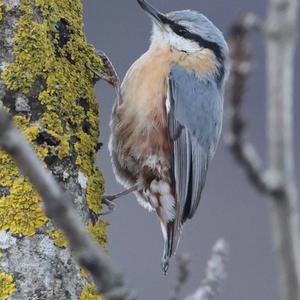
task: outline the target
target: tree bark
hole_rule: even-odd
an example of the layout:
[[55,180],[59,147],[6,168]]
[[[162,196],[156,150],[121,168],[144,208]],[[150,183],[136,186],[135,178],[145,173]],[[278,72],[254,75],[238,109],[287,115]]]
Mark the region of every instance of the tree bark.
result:
[[300,243],[299,212],[298,197],[296,188],[294,168],[295,162],[293,136],[294,138],[293,125],[294,74],[294,63],[296,44],[297,18],[298,12],[298,0],[270,0],[269,9],[269,15],[267,20],[266,29],[267,69],[268,105],[268,133],[270,165],[270,171],[278,177],[284,190],[283,194],[277,198],[273,198],[272,205],[272,220],[275,252],[278,256],[279,262],[280,285],[282,294],[282,299],[287,300],[299,300],[300,294],[299,283],[300,285]]
[[[75,196],[74,204],[87,227],[102,247],[107,248],[106,223],[98,218],[101,208],[100,200],[103,190],[103,179],[99,170],[94,165],[98,149],[99,123],[98,106],[93,91],[95,80],[94,75],[86,66],[100,71],[103,63],[95,54],[93,47],[87,43],[82,30],[82,6],[79,0],[46,1],[42,0],[0,0],[0,105],[13,115],[15,124],[21,129],[47,167],[61,184]],[[0,150],[0,299],[85,299],[95,293],[87,275],[82,272],[73,260],[64,237],[42,211],[40,198],[9,156]]]

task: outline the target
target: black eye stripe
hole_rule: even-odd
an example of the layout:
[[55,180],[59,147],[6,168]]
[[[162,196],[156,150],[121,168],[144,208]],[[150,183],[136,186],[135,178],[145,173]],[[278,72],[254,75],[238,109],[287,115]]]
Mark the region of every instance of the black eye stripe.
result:
[[201,47],[207,48],[213,51],[217,59],[222,64],[224,60],[224,56],[222,52],[221,48],[218,44],[204,39],[200,36],[196,34],[190,32],[183,26],[171,20],[164,16],[161,17],[161,18],[163,22],[164,23],[169,25],[174,32],[178,35],[195,42]]

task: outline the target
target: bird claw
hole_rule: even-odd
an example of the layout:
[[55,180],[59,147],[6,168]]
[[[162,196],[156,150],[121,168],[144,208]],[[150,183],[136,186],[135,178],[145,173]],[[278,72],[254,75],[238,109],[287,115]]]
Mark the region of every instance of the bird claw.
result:
[[98,213],[93,212],[95,211],[90,210],[89,215],[90,213],[90,218],[93,224],[94,224],[98,221],[101,216],[109,215],[110,214],[115,210],[116,206],[117,205],[113,202],[114,198],[115,197],[107,195],[102,197],[101,204],[103,204],[108,207],[107,211]]
[[97,50],[96,51],[96,55],[100,57],[102,60],[104,66],[105,72],[98,72],[96,71],[88,65],[86,65],[88,69],[96,75],[100,79],[104,80],[114,87],[117,88],[119,87],[119,79],[116,71],[113,65],[106,54],[104,52]]
[[120,193],[112,195],[104,195],[101,202],[108,207],[108,211],[100,214],[101,216],[110,214],[111,213],[115,210],[116,206],[115,202],[113,201],[128,194],[138,189],[140,185],[137,185],[137,184]]
[[115,209],[116,208],[116,204],[112,201],[115,199],[114,196],[106,195],[104,195],[101,202],[106,206],[107,206],[108,210],[105,212],[100,213],[101,216],[108,215],[112,213]]

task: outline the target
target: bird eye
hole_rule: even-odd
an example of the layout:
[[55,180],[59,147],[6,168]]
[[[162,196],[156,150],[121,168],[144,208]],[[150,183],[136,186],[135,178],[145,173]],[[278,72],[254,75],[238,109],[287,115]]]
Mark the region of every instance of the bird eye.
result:
[[183,36],[187,34],[188,32],[186,29],[182,27],[183,28],[178,28],[178,33],[179,35],[183,35]]

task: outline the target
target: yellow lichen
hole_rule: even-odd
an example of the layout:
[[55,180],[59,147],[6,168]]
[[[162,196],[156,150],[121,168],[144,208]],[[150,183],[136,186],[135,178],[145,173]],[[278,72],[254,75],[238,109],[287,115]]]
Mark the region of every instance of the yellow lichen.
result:
[[4,256],[3,251],[0,250],[0,259]]
[[78,31],[78,33],[82,34],[82,25],[83,27],[82,18],[82,13],[83,7],[81,1],[76,0],[72,0],[56,1],[54,4],[52,0],[35,0],[36,5],[40,8],[43,16],[47,22],[50,27],[56,24],[57,19],[62,18],[66,18],[70,23],[72,27]]
[[108,222],[102,220],[98,220],[93,224],[89,224],[87,227],[88,232],[89,232],[97,243],[106,251],[108,251],[108,243],[107,230]]
[[43,114],[41,121],[43,128],[47,129],[47,132],[59,142],[59,146],[54,151],[57,155],[59,159],[62,159],[70,154],[70,150],[69,141],[70,135],[68,134],[64,134],[64,131],[61,120],[58,115],[57,113],[48,111]]
[[[76,163],[78,164],[85,174],[90,175],[91,175],[93,169],[93,165],[92,161],[95,160],[95,154],[96,154],[94,150],[95,145],[95,141],[90,135],[85,133],[81,130],[77,133],[77,136],[79,140],[80,141],[75,144],[75,149],[78,154],[77,157]],[[92,159],[91,161],[91,157],[92,155]]]
[[16,44],[14,49],[16,54],[16,58],[14,64],[9,64],[6,71],[1,74],[8,88],[14,91],[20,91],[26,94],[31,90],[37,76],[44,76],[44,70],[51,67],[51,49],[53,46],[48,38],[47,26],[43,23],[41,24],[36,22],[30,21],[30,16],[26,14],[19,19],[19,29],[15,37]]
[[[16,60],[14,64],[10,64],[5,72],[3,72],[2,77],[7,85],[12,90],[27,93],[32,89],[33,84],[37,77],[45,78],[47,88],[40,93],[39,100],[46,106],[47,111],[42,118],[42,123],[56,139],[58,136],[61,145],[57,155],[62,159],[70,154],[69,139],[73,137],[78,140],[75,146],[78,150],[77,163],[87,175],[92,172],[97,145],[99,120],[98,119],[98,108],[93,89],[93,76],[86,66],[90,65],[97,69],[102,68],[102,62],[94,53],[94,48],[86,42],[82,29],[82,5],[80,1],[58,1],[53,5],[53,1],[41,0],[35,1],[45,18],[44,22],[40,23],[33,21],[31,1],[24,0],[21,9],[24,14],[20,19],[18,32],[15,38],[16,44],[15,48]],[[55,47],[59,37],[57,27],[62,20],[68,24],[65,30],[69,30],[69,38],[63,48]],[[84,99],[89,107],[87,112],[77,103],[76,99]],[[89,128],[82,129],[84,124]]]
[[[69,155],[69,138],[74,137],[77,141],[74,146],[77,153],[76,163],[88,177],[93,172],[99,132],[98,107],[93,90],[93,75],[85,65],[89,65],[96,69],[102,69],[102,61],[94,53],[94,48],[86,42],[82,29],[82,5],[80,1],[57,1],[54,6],[53,1],[41,0],[36,0],[36,4],[41,10],[45,18],[43,24],[33,21],[31,1],[27,0],[22,3],[22,10],[24,14],[20,19],[18,32],[15,38],[16,44],[15,48],[16,60],[14,64],[10,64],[5,72],[3,72],[2,77],[7,85],[11,90],[26,93],[30,91],[37,76],[45,79],[47,88],[40,93],[39,99],[47,109],[46,115],[42,117],[44,126],[48,122],[47,128],[59,137],[61,146],[58,154],[60,159]],[[70,36],[65,45],[61,48],[54,46],[59,38],[56,28],[63,18]],[[84,99],[88,105],[86,110],[77,103],[76,99]],[[64,120],[64,126],[60,121]],[[59,119],[58,123],[53,121]]]
[[88,279],[89,279],[90,275],[88,271],[84,268],[82,268],[81,267],[80,272],[83,278]]
[[0,199],[0,230],[9,230],[13,232],[30,236],[35,234],[36,231],[47,221],[47,217],[43,213],[42,209],[40,205],[40,199],[29,183],[27,179],[21,177],[16,179],[15,179],[11,187],[10,194],[1,198]]
[[28,127],[30,122],[28,121],[30,120],[26,117],[21,115],[17,115],[15,116],[14,117],[14,122],[16,126],[20,129]]
[[101,296],[98,294],[94,285],[88,285],[84,287],[80,296],[79,300],[104,300],[106,299],[102,296]]
[[60,136],[64,134],[64,132],[61,120],[58,114],[53,112],[46,111],[43,115],[41,121],[42,126],[46,129],[52,131],[52,133],[53,133]]
[[54,243],[57,247],[61,248],[65,248],[68,247],[69,243],[69,242],[65,237],[63,233],[59,230],[51,229],[52,230],[48,230],[47,233],[54,241]]
[[87,193],[87,203],[89,207],[94,213],[99,214],[101,211],[101,198],[103,194],[104,190],[104,180],[102,175],[99,171],[98,169],[95,169],[93,173],[90,177],[88,182]]
[[[82,13],[82,4],[80,0],[66,0],[62,1],[42,0],[22,0],[20,6],[21,17],[18,21],[17,32],[14,38],[14,47],[15,61],[7,66],[1,77],[9,90],[27,95],[35,93],[37,85],[41,87],[39,94],[34,96],[43,108],[38,120],[32,121],[30,117],[16,116],[15,121],[31,143],[41,159],[45,160],[49,155],[54,156],[61,160],[70,157],[76,162],[78,169],[86,175],[88,179],[87,204],[92,211],[99,213],[101,208],[99,203],[103,192],[103,179],[99,171],[94,167],[98,145],[99,129],[99,109],[94,93],[94,75],[86,66],[88,65],[98,71],[104,67],[100,58],[95,55],[95,49],[87,42],[83,32]],[[0,199],[0,230],[8,229],[12,231],[26,235],[34,234],[36,230],[46,222],[47,218],[42,214],[38,197],[10,159],[5,153],[0,152],[0,187],[11,189],[9,193]],[[36,139],[43,130],[57,141],[57,145],[37,145]],[[97,234],[103,234],[102,245],[106,239],[105,229]],[[36,18],[35,12],[40,11],[43,18]]]
[[13,278],[10,274],[3,272],[1,272],[0,275],[0,300],[5,300],[9,298],[16,290],[16,286],[14,282]]
[[[13,178],[17,176],[18,176],[19,172],[15,165],[15,164],[8,154],[2,151],[0,151],[0,187],[11,187],[13,183]],[[1,197],[0,199],[0,204],[1,202]]]
[[0,23],[2,21],[3,17],[3,2],[4,1],[0,0]]
[[[4,152],[0,150],[0,187],[9,188],[9,192],[6,196],[0,197],[0,230],[10,230],[15,233],[26,235],[32,235],[47,221],[47,217],[43,213],[40,204],[40,198],[33,189],[28,180],[21,176],[18,168],[10,157]],[[23,116],[15,116],[14,121],[17,127],[22,130],[25,136],[29,141],[33,141],[37,137],[39,130],[37,126],[29,126],[29,119]],[[40,158],[46,157],[48,150],[35,145],[35,149]]]

